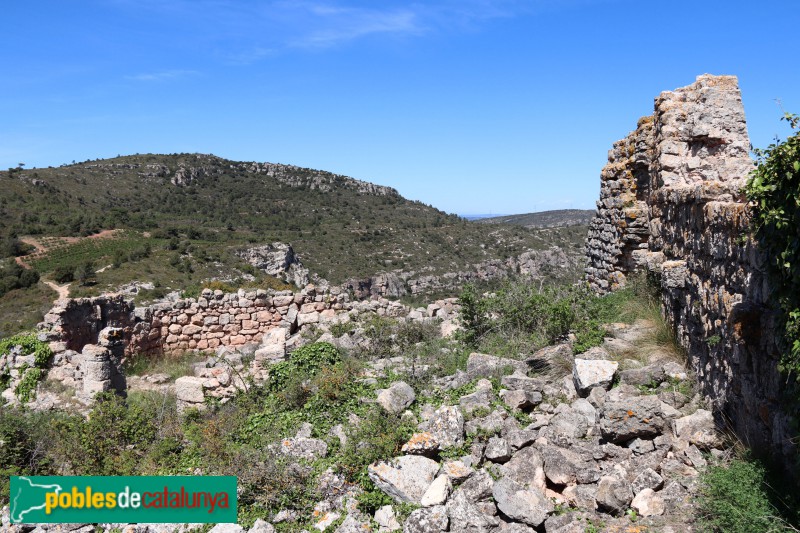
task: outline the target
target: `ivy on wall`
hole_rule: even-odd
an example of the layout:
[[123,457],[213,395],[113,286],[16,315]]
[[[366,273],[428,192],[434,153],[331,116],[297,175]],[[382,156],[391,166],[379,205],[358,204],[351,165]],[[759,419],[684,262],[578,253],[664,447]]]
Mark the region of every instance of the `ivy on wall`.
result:
[[753,207],[753,219],[755,234],[761,247],[770,257],[770,272],[777,300],[781,309],[785,347],[780,363],[780,370],[800,383],[800,130],[800,116],[787,113],[783,117],[796,132],[784,141],[777,140],[766,149],[753,149],[757,159],[757,167],[753,172],[745,188],[745,192]]

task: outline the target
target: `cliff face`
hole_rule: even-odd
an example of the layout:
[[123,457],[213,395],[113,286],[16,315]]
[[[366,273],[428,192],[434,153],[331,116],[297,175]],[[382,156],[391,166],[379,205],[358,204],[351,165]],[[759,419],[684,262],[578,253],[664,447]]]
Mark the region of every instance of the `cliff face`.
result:
[[686,348],[705,394],[715,402],[720,422],[731,427],[745,443],[762,450],[770,449],[786,459],[797,453],[790,439],[789,416],[780,409],[781,377],[777,369],[778,352],[774,340],[775,316],[765,270],[767,259],[748,236],[750,224],[747,202],[740,191],[754,165],[748,154],[749,142],[740,91],[735,77],[703,75],[693,85],[661,94],[655,101],[654,115],[639,120],[637,129],[615,145],[609,153],[609,162],[601,173],[601,195],[587,240],[587,280],[599,293],[620,288],[634,270],[646,268],[660,275],[664,313],[681,344]]

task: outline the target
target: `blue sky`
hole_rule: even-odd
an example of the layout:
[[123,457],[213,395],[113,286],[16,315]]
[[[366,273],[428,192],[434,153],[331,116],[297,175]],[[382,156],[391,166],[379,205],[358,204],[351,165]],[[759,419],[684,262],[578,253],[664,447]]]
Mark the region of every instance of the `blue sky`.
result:
[[688,85],[701,73],[739,75],[752,143],[760,147],[789,132],[775,98],[788,110],[800,113],[800,72],[795,31],[800,12],[797,0],[772,1],[528,0],[434,0],[426,2],[331,0],[293,1],[204,0],[90,0],[78,1],[4,2],[0,50],[0,169],[23,163],[38,167],[134,153],[203,152],[237,160],[278,162],[323,169],[398,188],[403,195],[455,213],[513,213],[562,208],[593,208],[599,189],[599,174],[612,143],[634,128],[638,117],[651,113],[653,100],[661,91]]

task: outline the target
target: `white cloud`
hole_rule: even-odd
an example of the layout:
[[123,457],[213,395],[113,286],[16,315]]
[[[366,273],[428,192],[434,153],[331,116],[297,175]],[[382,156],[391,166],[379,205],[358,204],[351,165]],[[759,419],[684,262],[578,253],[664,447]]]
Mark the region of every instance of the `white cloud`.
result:
[[199,74],[199,72],[192,70],[164,70],[166,71],[161,71],[145,73],[134,75],[126,76],[126,79],[135,81],[150,82],[155,82],[166,81],[193,76]]

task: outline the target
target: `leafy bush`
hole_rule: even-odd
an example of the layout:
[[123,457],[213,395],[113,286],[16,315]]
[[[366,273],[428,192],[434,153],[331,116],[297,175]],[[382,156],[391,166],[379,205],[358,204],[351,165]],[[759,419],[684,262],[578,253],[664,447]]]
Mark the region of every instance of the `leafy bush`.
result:
[[[25,372],[22,379],[15,389],[15,395],[24,403],[34,399],[37,385],[44,375],[44,370],[47,366],[52,355],[52,351],[47,343],[40,341],[35,333],[23,333],[4,339],[0,343],[0,356],[8,354],[13,347],[19,346],[23,355],[34,355],[34,367],[20,370]],[[6,370],[0,376],[0,390],[5,389],[10,381],[10,376]]]
[[272,366],[269,371],[269,386],[272,391],[279,391],[284,389],[290,381],[300,379],[304,380],[312,377],[324,367],[334,365],[341,361],[341,355],[338,349],[330,343],[320,342],[304,346],[292,352],[287,360]]
[[21,347],[23,355],[35,354],[35,366],[39,368],[45,368],[49,362],[52,352],[48,344],[39,340],[36,333],[31,332],[18,334],[0,341],[0,355],[8,354],[11,348],[17,346]]
[[53,420],[62,416],[54,413],[40,413],[0,407],[0,505],[7,503],[9,498],[9,475],[46,475],[52,473],[53,457],[47,452],[54,441],[51,429]]
[[15,395],[19,398],[20,402],[26,403],[35,398],[37,385],[44,374],[42,369],[33,367],[26,370],[14,391]]
[[153,442],[157,433],[152,414],[146,411],[141,405],[127,404],[125,400],[113,393],[104,393],[97,396],[97,402],[86,420],[81,417],[75,417],[62,421],[57,430],[61,437],[58,447],[58,452],[70,473],[77,475],[133,475],[141,473],[139,467],[140,463]]
[[72,267],[64,265],[59,265],[52,271],[51,275],[56,282],[61,283],[65,283],[69,282],[74,281],[74,270]]
[[[797,229],[800,225],[800,205],[797,200],[800,193],[800,131],[782,142],[777,142],[764,149],[754,149],[758,163],[744,190],[753,206],[753,226],[760,246],[768,255],[774,293],[782,314],[785,349],[780,364],[782,370],[800,382],[800,242],[797,238]],[[787,113],[784,118],[795,131],[800,127],[800,117]]]
[[36,284],[39,280],[39,274],[34,271],[24,269],[13,261],[8,261],[0,265],[0,296],[16,289],[26,288]]
[[10,237],[5,239],[0,240],[0,258],[9,257],[16,257],[26,255],[35,249],[35,248],[13,237]]

